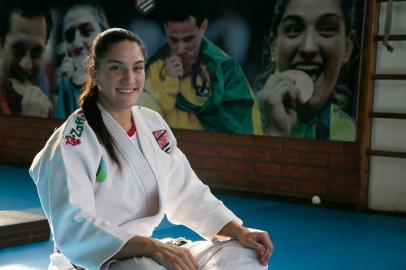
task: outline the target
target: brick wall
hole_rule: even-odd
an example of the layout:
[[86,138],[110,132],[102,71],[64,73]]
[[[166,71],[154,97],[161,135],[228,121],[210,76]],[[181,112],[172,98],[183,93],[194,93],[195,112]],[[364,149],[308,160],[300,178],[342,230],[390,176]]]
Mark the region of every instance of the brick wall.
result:
[[43,147],[48,137],[52,134],[53,130],[61,124],[61,122],[56,120],[22,117],[0,116],[0,163],[21,166],[28,166],[37,152]]
[[185,153],[199,176],[209,185],[216,188],[293,197],[304,198],[317,194],[326,200],[333,202],[356,204],[358,196],[360,179],[359,175],[360,157],[359,143],[350,143],[266,137],[262,136],[244,136],[229,134],[221,134],[182,130],[176,130],[175,134],[179,142],[179,146]]
[[[278,195],[297,198],[306,198],[312,195],[317,194],[327,201],[350,204],[357,204],[360,181],[360,148],[358,143],[350,143],[267,137],[263,136],[244,136],[229,134],[222,134],[183,130],[174,130],[179,146],[185,153],[196,172],[204,182],[215,188],[266,195]],[[27,166],[35,155],[42,147],[52,132],[61,122],[55,120],[43,119],[0,116],[0,163],[23,166]]]

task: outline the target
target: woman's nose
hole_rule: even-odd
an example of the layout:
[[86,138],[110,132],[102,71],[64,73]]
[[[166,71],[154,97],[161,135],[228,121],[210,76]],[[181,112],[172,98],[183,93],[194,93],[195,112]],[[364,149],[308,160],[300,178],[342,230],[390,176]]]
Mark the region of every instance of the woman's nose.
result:
[[132,84],[134,81],[134,75],[132,69],[126,69],[124,72],[123,76],[123,80],[125,83]]
[[303,42],[300,48],[300,52],[302,55],[309,56],[313,56],[318,53],[317,35],[312,30],[308,30],[310,31],[307,31],[305,35],[304,34]]

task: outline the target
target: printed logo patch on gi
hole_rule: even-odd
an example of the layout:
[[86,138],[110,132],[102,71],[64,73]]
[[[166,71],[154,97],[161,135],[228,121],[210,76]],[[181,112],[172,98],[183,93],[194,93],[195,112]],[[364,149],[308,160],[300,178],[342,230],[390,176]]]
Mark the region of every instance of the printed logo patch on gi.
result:
[[79,111],[76,116],[75,121],[75,127],[70,129],[69,133],[65,137],[65,144],[73,146],[76,146],[80,144],[81,142],[80,138],[82,135],[84,128],[84,124],[86,120],[86,119],[82,111]]
[[169,154],[172,150],[170,146],[169,140],[169,136],[167,130],[157,130],[159,131],[154,131],[152,132],[160,148],[165,152]]
[[97,168],[96,177],[96,181],[97,183],[101,183],[106,180],[107,176],[107,167],[105,161],[101,158],[98,169]]

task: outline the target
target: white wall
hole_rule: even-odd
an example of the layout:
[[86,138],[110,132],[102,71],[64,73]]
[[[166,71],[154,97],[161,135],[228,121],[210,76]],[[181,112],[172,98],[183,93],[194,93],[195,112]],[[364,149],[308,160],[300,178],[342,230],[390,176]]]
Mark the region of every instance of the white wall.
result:
[[369,208],[377,210],[393,211],[398,212],[406,212],[406,201],[405,197],[406,193],[406,159],[399,159],[383,157],[372,157],[371,162],[369,196]]
[[[370,161],[369,196],[369,209],[403,212],[406,212],[406,159],[382,157],[371,157]],[[374,118],[372,124],[372,149],[377,150],[399,151],[406,152],[406,120],[388,119],[384,119]],[[373,111],[406,113],[406,81],[376,81],[375,86]],[[376,73],[384,73],[406,74],[406,41],[389,41],[395,50],[391,53],[386,50],[382,43],[378,43]],[[406,2],[394,2],[394,8],[392,26],[392,34],[406,34]],[[387,3],[381,3],[380,26],[380,34],[383,34],[384,23]]]

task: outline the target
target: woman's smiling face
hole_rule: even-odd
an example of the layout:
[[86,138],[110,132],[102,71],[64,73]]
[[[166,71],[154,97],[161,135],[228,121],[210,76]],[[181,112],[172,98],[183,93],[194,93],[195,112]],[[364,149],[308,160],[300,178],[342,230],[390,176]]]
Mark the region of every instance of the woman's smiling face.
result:
[[352,34],[347,34],[345,30],[345,19],[340,4],[340,0],[325,0],[321,1],[317,0],[290,0],[287,5],[272,45],[272,50],[276,58],[276,72],[282,72],[289,69],[296,69],[304,71],[311,76],[314,84],[314,91],[312,96],[305,106],[314,111],[320,110],[330,95],[337,81],[342,65],[346,63],[350,58],[352,52],[353,46]]
[[98,68],[92,68],[91,73],[94,79],[97,83],[99,87],[99,100],[105,109],[111,113],[118,112],[124,110],[129,110],[137,101],[143,90],[145,81],[145,70],[144,72],[145,61],[143,53],[139,45],[135,42],[129,41],[127,40],[111,45],[107,53],[101,60]]

